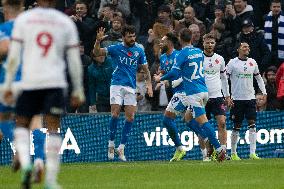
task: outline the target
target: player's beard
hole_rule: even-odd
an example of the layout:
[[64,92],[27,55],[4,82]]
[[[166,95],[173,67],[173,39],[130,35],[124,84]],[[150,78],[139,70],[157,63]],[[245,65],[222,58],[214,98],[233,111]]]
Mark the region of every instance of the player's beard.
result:
[[125,44],[129,47],[130,47],[134,46],[135,42],[134,39],[133,41],[125,42]]

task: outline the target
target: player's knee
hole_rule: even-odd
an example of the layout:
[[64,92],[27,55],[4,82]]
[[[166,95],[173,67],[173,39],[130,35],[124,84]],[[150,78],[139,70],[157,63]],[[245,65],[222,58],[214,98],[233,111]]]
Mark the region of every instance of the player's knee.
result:
[[164,116],[169,118],[174,119],[175,117],[175,113],[169,111],[165,111]]
[[111,114],[111,116],[115,118],[119,118],[120,112],[118,111],[112,111]]
[[219,121],[218,128],[221,130],[226,130],[226,122],[225,121],[221,121],[220,123]]

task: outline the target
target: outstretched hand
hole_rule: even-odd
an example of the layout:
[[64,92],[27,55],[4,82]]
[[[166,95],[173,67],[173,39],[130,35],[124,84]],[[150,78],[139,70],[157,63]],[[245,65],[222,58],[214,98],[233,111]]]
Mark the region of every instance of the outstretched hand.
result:
[[100,42],[106,37],[105,34],[105,28],[102,27],[101,26],[97,32],[96,40],[99,42]]

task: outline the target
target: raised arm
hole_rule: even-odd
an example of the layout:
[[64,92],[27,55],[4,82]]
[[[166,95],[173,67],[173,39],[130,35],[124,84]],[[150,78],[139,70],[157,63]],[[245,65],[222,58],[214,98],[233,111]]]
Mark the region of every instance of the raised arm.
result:
[[96,39],[93,51],[94,56],[99,56],[104,55],[104,56],[106,55],[106,51],[105,49],[100,47],[100,44],[102,40],[106,37],[105,34],[105,28],[101,28],[103,27],[99,28],[98,32],[97,33]]

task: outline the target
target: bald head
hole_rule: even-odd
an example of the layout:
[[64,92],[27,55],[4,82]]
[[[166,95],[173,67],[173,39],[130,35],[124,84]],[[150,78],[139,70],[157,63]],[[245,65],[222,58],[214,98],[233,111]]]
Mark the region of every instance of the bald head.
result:
[[195,12],[193,8],[194,7],[189,6],[185,8],[184,11],[184,18],[187,19],[191,19],[195,17]]

